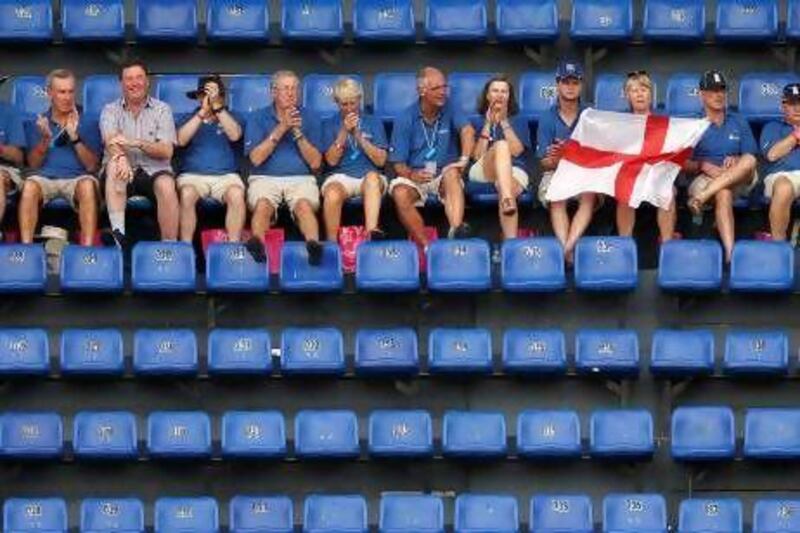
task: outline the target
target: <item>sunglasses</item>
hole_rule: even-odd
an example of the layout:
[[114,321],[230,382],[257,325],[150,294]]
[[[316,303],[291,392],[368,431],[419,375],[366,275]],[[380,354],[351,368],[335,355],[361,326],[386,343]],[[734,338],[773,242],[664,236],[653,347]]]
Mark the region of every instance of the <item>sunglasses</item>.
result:
[[626,74],[627,78],[634,78],[642,76],[649,76],[649,73],[645,70],[633,70],[635,71],[630,71]]

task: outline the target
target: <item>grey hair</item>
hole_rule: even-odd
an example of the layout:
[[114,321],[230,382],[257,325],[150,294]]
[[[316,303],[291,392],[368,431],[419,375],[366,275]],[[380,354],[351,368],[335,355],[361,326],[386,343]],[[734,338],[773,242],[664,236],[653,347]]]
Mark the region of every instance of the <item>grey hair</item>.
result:
[[279,70],[274,73],[271,77],[270,82],[270,89],[274,90],[277,86],[279,82],[282,78],[289,77],[293,78],[299,81],[299,78],[295,72],[290,70]]
[[76,78],[74,74],[71,70],[67,69],[59,68],[61,69],[55,69],[48,73],[46,80],[46,86],[48,89],[52,88],[53,81],[56,79],[71,79],[75,80]]

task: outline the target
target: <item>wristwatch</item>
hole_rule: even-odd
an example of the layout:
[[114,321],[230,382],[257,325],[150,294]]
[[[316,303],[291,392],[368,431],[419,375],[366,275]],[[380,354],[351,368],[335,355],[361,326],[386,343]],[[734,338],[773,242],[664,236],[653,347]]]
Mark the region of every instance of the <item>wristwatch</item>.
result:
[[70,142],[73,146],[83,142],[82,138],[79,136],[74,139],[75,140],[70,139]]
[[228,109],[226,105],[222,105],[222,106],[216,108],[212,107],[212,110],[214,114],[218,114],[223,111],[225,111]]

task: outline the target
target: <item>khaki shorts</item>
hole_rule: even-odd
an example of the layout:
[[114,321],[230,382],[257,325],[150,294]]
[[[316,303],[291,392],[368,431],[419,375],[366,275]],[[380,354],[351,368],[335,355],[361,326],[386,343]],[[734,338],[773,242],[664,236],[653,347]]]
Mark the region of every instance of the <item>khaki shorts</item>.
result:
[[178,176],[177,183],[179,190],[185,186],[190,186],[195,188],[200,198],[212,198],[220,202],[224,202],[224,196],[228,189],[232,187],[239,187],[244,190],[244,184],[237,173],[233,173],[218,175],[205,175],[190,173],[183,173]]
[[[347,198],[357,197],[362,196],[362,187],[364,178],[356,178],[341,173],[330,175],[322,185],[321,192],[323,196],[329,184],[336,183],[342,186],[345,191]],[[387,178],[384,176],[379,174],[379,179],[381,183],[381,191],[385,193],[387,186]]]
[[20,189],[22,185],[22,181],[20,171],[18,168],[12,166],[6,165],[0,165],[0,179],[2,179],[2,174],[7,174],[11,181],[10,187],[7,192],[10,193],[16,191]]
[[[483,157],[482,157],[471,166],[469,173],[469,180],[480,183],[493,183],[488,180],[484,174],[483,161]],[[529,176],[525,170],[516,166],[512,166],[512,178],[521,186],[523,190],[528,188],[529,183]]]
[[[441,186],[443,175],[439,174],[437,177],[425,183],[419,183],[407,178],[398,176],[391,181],[389,188],[390,195],[397,186],[404,185],[410,187],[416,191],[420,198],[415,204],[416,207],[423,207],[429,196],[443,201],[443,195],[441,190]],[[463,180],[458,180],[461,184],[463,192]]]
[[285,202],[293,214],[296,203],[301,200],[307,200],[311,205],[314,211],[318,210],[320,203],[319,190],[315,176],[295,176],[285,177],[254,175],[249,178],[247,198],[249,209],[254,209],[259,200],[266,199],[276,212],[280,205]]
[[32,181],[40,186],[42,193],[42,201],[44,205],[57,198],[63,198],[68,201],[73,208],[77,208],[75,193],[78,183],[85,179],[91,180],[94,184],[98,203],[100,199],[100,188],[99,181],[95,176],[89,175],[84,175],[71,179],[52,179],[40,176],[33,175],[27,177],[25,181]]
[[[696,196],[710,185],[713,180],[710,176],[703,174],[698,174],[691,182],[687,190],[687,192],[690,198]],[[750,181],[737,184],[733,191],[735,197],[747,196],[758,182],[758,174],[754,171]]]
[[764,195],[768,198],[772,198],[772,195],[775,182],[780,178],[786,178],[792,185],[795,199],[800,195],[800,170],[794,170],[796,171],[778,172],[767,175],[764,180]]

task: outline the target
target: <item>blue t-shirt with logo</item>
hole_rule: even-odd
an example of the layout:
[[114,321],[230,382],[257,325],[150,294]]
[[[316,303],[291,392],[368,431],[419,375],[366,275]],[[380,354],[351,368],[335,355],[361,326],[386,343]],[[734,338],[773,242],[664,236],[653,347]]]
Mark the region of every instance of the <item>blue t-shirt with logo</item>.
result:
[[[329,174],[341,173],[354,178],[362,178],[368,172],[378,170],[354,138],[348,134],[344,152],[339,163],[335,166],[329,169]],[[359,128],[363,137],[378,148],[387,149],[387,141],[383,123],[376,117],[369,115],[360,115]],[[322,142],[323,150],[327,150],[334,142],[342,126],[342,118],[339,113],[323,121],[322,130]]]
[[[220,123],[216,122],[202,122],[197,131],[187,146],[183,150],[180,162],[180,173],[193,173],[211,175],[220,175],[238,172],[238,166],[237,151],[238,143],[230,141]],[[196,114],[197,110],[190,114],[181,115],[176,122],[178,128],[182,127]],[[231,113],[235,121],[244,129],[244,121],[242,116],[236,113]]]
[[[35,174],[52,179],[72,179],[89,173],[78,157],[75,147],[69,142],[67,133],[62,131],[62,127],[52,120],[51,110],[45,114],[49,121],[49,126],[53,136],[40,168],[35,169]],[[102,144],[98,121],[84,116],[80,116],[78,128],[78,134],[84,145],[95,153],[99,158],[102,154]],[[41,134],[34,121],[27,124],[26,131],[28,139],[28,146],[34,146],[40,142]]]
[[424,168],[427,161],[436,161],[439,170],[459,159],[460,130],[469,124],[468,119],[460,114],[453,111],[449,105],[442,108],[436,119],[431,124],[424,121],[419,104],[415,103],[405,111],[395,120],[392,135],[392,147],[389,160],[394,163],[404,163],[413,169],[419,169]]
[[22,114],[13,106],[4,102],[0,102],[0,145],[7,145],[25,149],[28,145],[24,125]]
[[[294,140],[292,132],[288,131],[279,141],[271,155],[261,164],[252,168],[251,175],[264,175],[272,177],[288,177],[313,174],[311,170],[302,156]],[[250,152],[268,136],[279,123],[274,107],[269,107],[252,112],[248,118],[245,130],[245,155],[249,156]],[[320,151],[321,144],[321,130],[319,121],[304,109],[300,109],[302,124],[301,130],[309,142]]]
[[[787,137],[794,131],[795,127],[784,121],[772,121],[765,125],[762,131],[760,140],[761,152],[765,158],[770,149],[779,141]],[[767,162],[766,167],[766,173],[770,174],[778,172],[800,171],[800,147],[795,146],[788,154],[772,163]]]
[[718,166],[722,165],[726,157],[747,154],[757,155],[759,150],[751,129],[746,120],[738,113],[726,112],[724,121],[718,126],[712,123],[703,135],[694,150],[692,159],[699,162],[709,162]]
[[[509,118],[510,125],[519,140],[525,148],[524,152],[513,158],[513,165],[524,169],[526,162],[526,154],[531,147],[531,143],[530,132],[527,119],[520,115],[515,115]],[[505,136],[501,125],[492,125],[490,129],[490,137],[494,140],[504,140]],[[485,117],[480,117],[476,123],[476,132],[480,133],[483,129],[485,122]]]
[[537,130],[537,141],[536,156],[540,159],[545,157],[548,148],[558,139],[562,141],[569,139],[578,122],[578,120],[585,107],[580,104],[575,121],[571,124],[566,124],[559,112],[558,104],[554,104],[548,111],[543,114],[539,120]]

